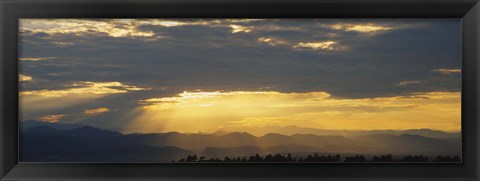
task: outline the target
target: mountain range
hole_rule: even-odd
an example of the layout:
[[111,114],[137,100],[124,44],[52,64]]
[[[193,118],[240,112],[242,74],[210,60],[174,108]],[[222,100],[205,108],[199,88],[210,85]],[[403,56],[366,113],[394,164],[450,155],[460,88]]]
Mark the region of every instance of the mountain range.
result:
[[[191,134],[174,132],[142,134],[123,134],[119,132],[101,129],[90,126],[75,124],[46,123],[40,121],[31,120],[20,122],[20,161],[25,162],[169,162],[194,154],[205,156],[211,158],[230,156],[248,156],[257,154],[280,153],[291,153],[298,156],[314,153],[351,155],[358,154],[388,154],[405,155],[409,154],[438,155],[461,155],[461,137],[459,133],[449,133],[431,130],[377,131],[349,131],[319,130],[311,129],[302,134],[296,132],[292,134],[270,133],[260,136],[245,132],[235,132],[219,131],[209,134]],[[317,135],[311,132],[317,130]],[[339,134],[345,132],[351,134]]]

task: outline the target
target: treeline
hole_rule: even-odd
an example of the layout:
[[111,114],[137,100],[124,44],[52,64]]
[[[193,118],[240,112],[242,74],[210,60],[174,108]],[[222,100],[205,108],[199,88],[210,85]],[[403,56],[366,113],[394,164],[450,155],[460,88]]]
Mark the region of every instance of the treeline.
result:
[[253,156],[245,157],[246,156],[238,157],[210,158],[207,158],[203,156],[191,155],[174,162],[326,162],[324,163],[333,162],[459,162],[461,161],[459,156],[444,156],[440,155],[431,159],[429,157],[422,155],[411,155],[405,156],[401,158],[395,158],[390,154],[385,155],[375,156],[368,160],[364,155],[347,156],[342,159],[342,158],[339,154],[335,155],[320,155],[317,153],[309,155],[303,158],[297,158],[293,157],[290,153],[286,154],[270,154],[263,156],[257,154]]

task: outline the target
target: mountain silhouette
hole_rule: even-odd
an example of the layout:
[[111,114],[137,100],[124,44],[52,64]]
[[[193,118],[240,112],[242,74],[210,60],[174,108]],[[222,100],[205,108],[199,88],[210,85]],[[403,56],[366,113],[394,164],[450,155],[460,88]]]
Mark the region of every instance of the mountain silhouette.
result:
[[22,133],[36,134],[43,135],[51,135],[60,134],[61,131],[48,126],[39,126],[35,127],[22,131]]
[[277,145],[292,144],[296,143],[296,140],[293,138],[289,136],[284,135],[275,133],[271,133],[267,134],[258,138],[258,139],[262,146],[268,147]]
[[86,162],[147,162],[151,161],[160,162],[168,162],[194,153],[194,152],[176,147],[170,146],[159,147],[135,144],[127,141],[126,136],[118,132],[97,129],[90,126],[85,126],[68,130],[59,130],[45,126],[38,126],[23,131],[20,135],[20,161],[46,161],[69,162],[75,161]]
[[[461,155],[461,137],[432,138],[419,135],[407,134],[396,135],[388,134],[370,134],[350,136],[336,135],[297,134],[287,135],[276,133],[270,133],[259,137],[246,132],[222,132],[222,134],[207,134],[203,133],[191,134],[174,132],[147,134],[128,134],[81,125],[59,126],[59,123],[42,124],[37,122],[29,121],[30,126],[23,127],[20,131],[20,161],[27,161],[124,161],[170,161],[194,154],[202,155],[214,158],[228,156],[246,156],[260,154],[293,153],[303,155],[316,153],[357,155],[380,154],[412,155],[421,154],[434,156],[441,155]],[[36,126],[32,127],[33,122]]]
[[242,146],[247,146],[258,145],[257,141],[257,137],[245,132],[242,133],[238,132],[235,132],[231,133],[220,136],[220,140],[224,140],[225,142],[224,144],[227,146],[237,146],[235,145]]
[[70,124],[52,123],[42,121],[34,120],[26,120],[20,122],[19,126],[22,130],[26,130],[35,127],[42,126],[46,126],[59,130],[68,130],[76,128],[82,127],[85,125],[77,124]]
[[[461,137],[461,132],[452,132],[452,133],[435,130],[427,129],[420,129],[398,130],[370,130],[366,131],[362,130],[331,130],[311,128],[306,128],[294,126],[286,126],[282,127],[278,126],[266,126],[264,127],[257,127],[245,128],[246,131],[254,135],[260,136],[271,133],[276,133],[286,135],[301,134],[305,134],[324,135],[322,136],[331,135],[339,135],[348,137],[355,136],[367,135],[372,134],[388,134],[398,136],[404,134],[420,135],[421,136],[433,138],[442,138],[457,137]],[[225,132],[229,131],[223,130]]]
[[295,155],[301,154],[303,155],[309,153],[314,153],[318,152],[323,149],[322,148],[317,146],[310,146],[304,145],[293,144],[289,145],[282,145],[272,146],[266,149],[270,153],[279,153],[283,154],[290,153],[297,154]]
[[370,144],[376,145],[380,147],[379,150],[384,150],[393,153],[411,154],[420,152],[426,154],[434,154],[432,153],[441,154],[460,154],[461,148],[461,138],[453,139],[449,139],[429,138],[417,135],[403,134],[399,136],[390,135],[384,134],[372,134],[370,135],[359,136],[355,138],[361,140]]
[[123,136],[123,134],[114,131],[102,130],[89,126],[82,126],[84,127],[76,128],[71,130],[61,131],[60,134],[67,136],[76,138],[93,139],[100,139],[98,138],[105,139],[110,139],[116,137]]

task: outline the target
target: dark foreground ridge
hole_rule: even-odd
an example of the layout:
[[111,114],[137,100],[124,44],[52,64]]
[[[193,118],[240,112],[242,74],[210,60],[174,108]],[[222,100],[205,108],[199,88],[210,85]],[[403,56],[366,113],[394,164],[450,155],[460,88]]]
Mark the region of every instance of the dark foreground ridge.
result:
[[320,155],[316,153],[312,155],[309,155],[303,158],[297,158],[293,157],[290,153],[286,154],[269,154],[263,157],[258,154],[253,156],[245,157],[246,156],[238,157],[224,157],[223,159],[217,158],[207,158],[203,156],[198,157],[197,155],[190,155],[177,161],[172,162],[320,162],[324,163],[333,162],[442,162],[457,163],[461,162],[460,156],[444,156],[440,155],[432,159],[427,156],[421,155],[410,155],[399,158],[395,158],[390,154],[385,155],[375,156],[369,159],[362,155],[348,156],[343,159],[340,155]]

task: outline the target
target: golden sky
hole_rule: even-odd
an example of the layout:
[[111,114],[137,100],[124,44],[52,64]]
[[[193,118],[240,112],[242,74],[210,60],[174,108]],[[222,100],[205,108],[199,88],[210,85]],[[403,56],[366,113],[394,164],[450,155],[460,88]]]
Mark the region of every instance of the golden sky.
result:
[[226,92],[183,92],[174,97],[164,97],[141,100],[141,106],[137,109],[142,113],[127,127],[126,132],[134,132],[139,129],[148,132],[168,131],[191,132],[210,132],[218,130],[246,130],[250,127],[281,126],[293,126],[323,129],[346,130],[368,130],[391,129],[397,130],[425,128],[448,131],[460,131],[461,114],[460,92],[437,92],[419,93],[409,96],[401,96],[353,99],[331,97],[327,92],[283,93],[273,91],[265,92],[246,92],[242,91]]
[[418,129],[423,128],[448,131],[461,131],[461,19],[219,19],[21,19],[19,23],[20,39],[20,115],[22,120],[34,119],[50,122],[83,124],[127,133],[136,132],[213,132],[218,130],[245,131],[252,127],[291,126],[310,128],[344,130]]

